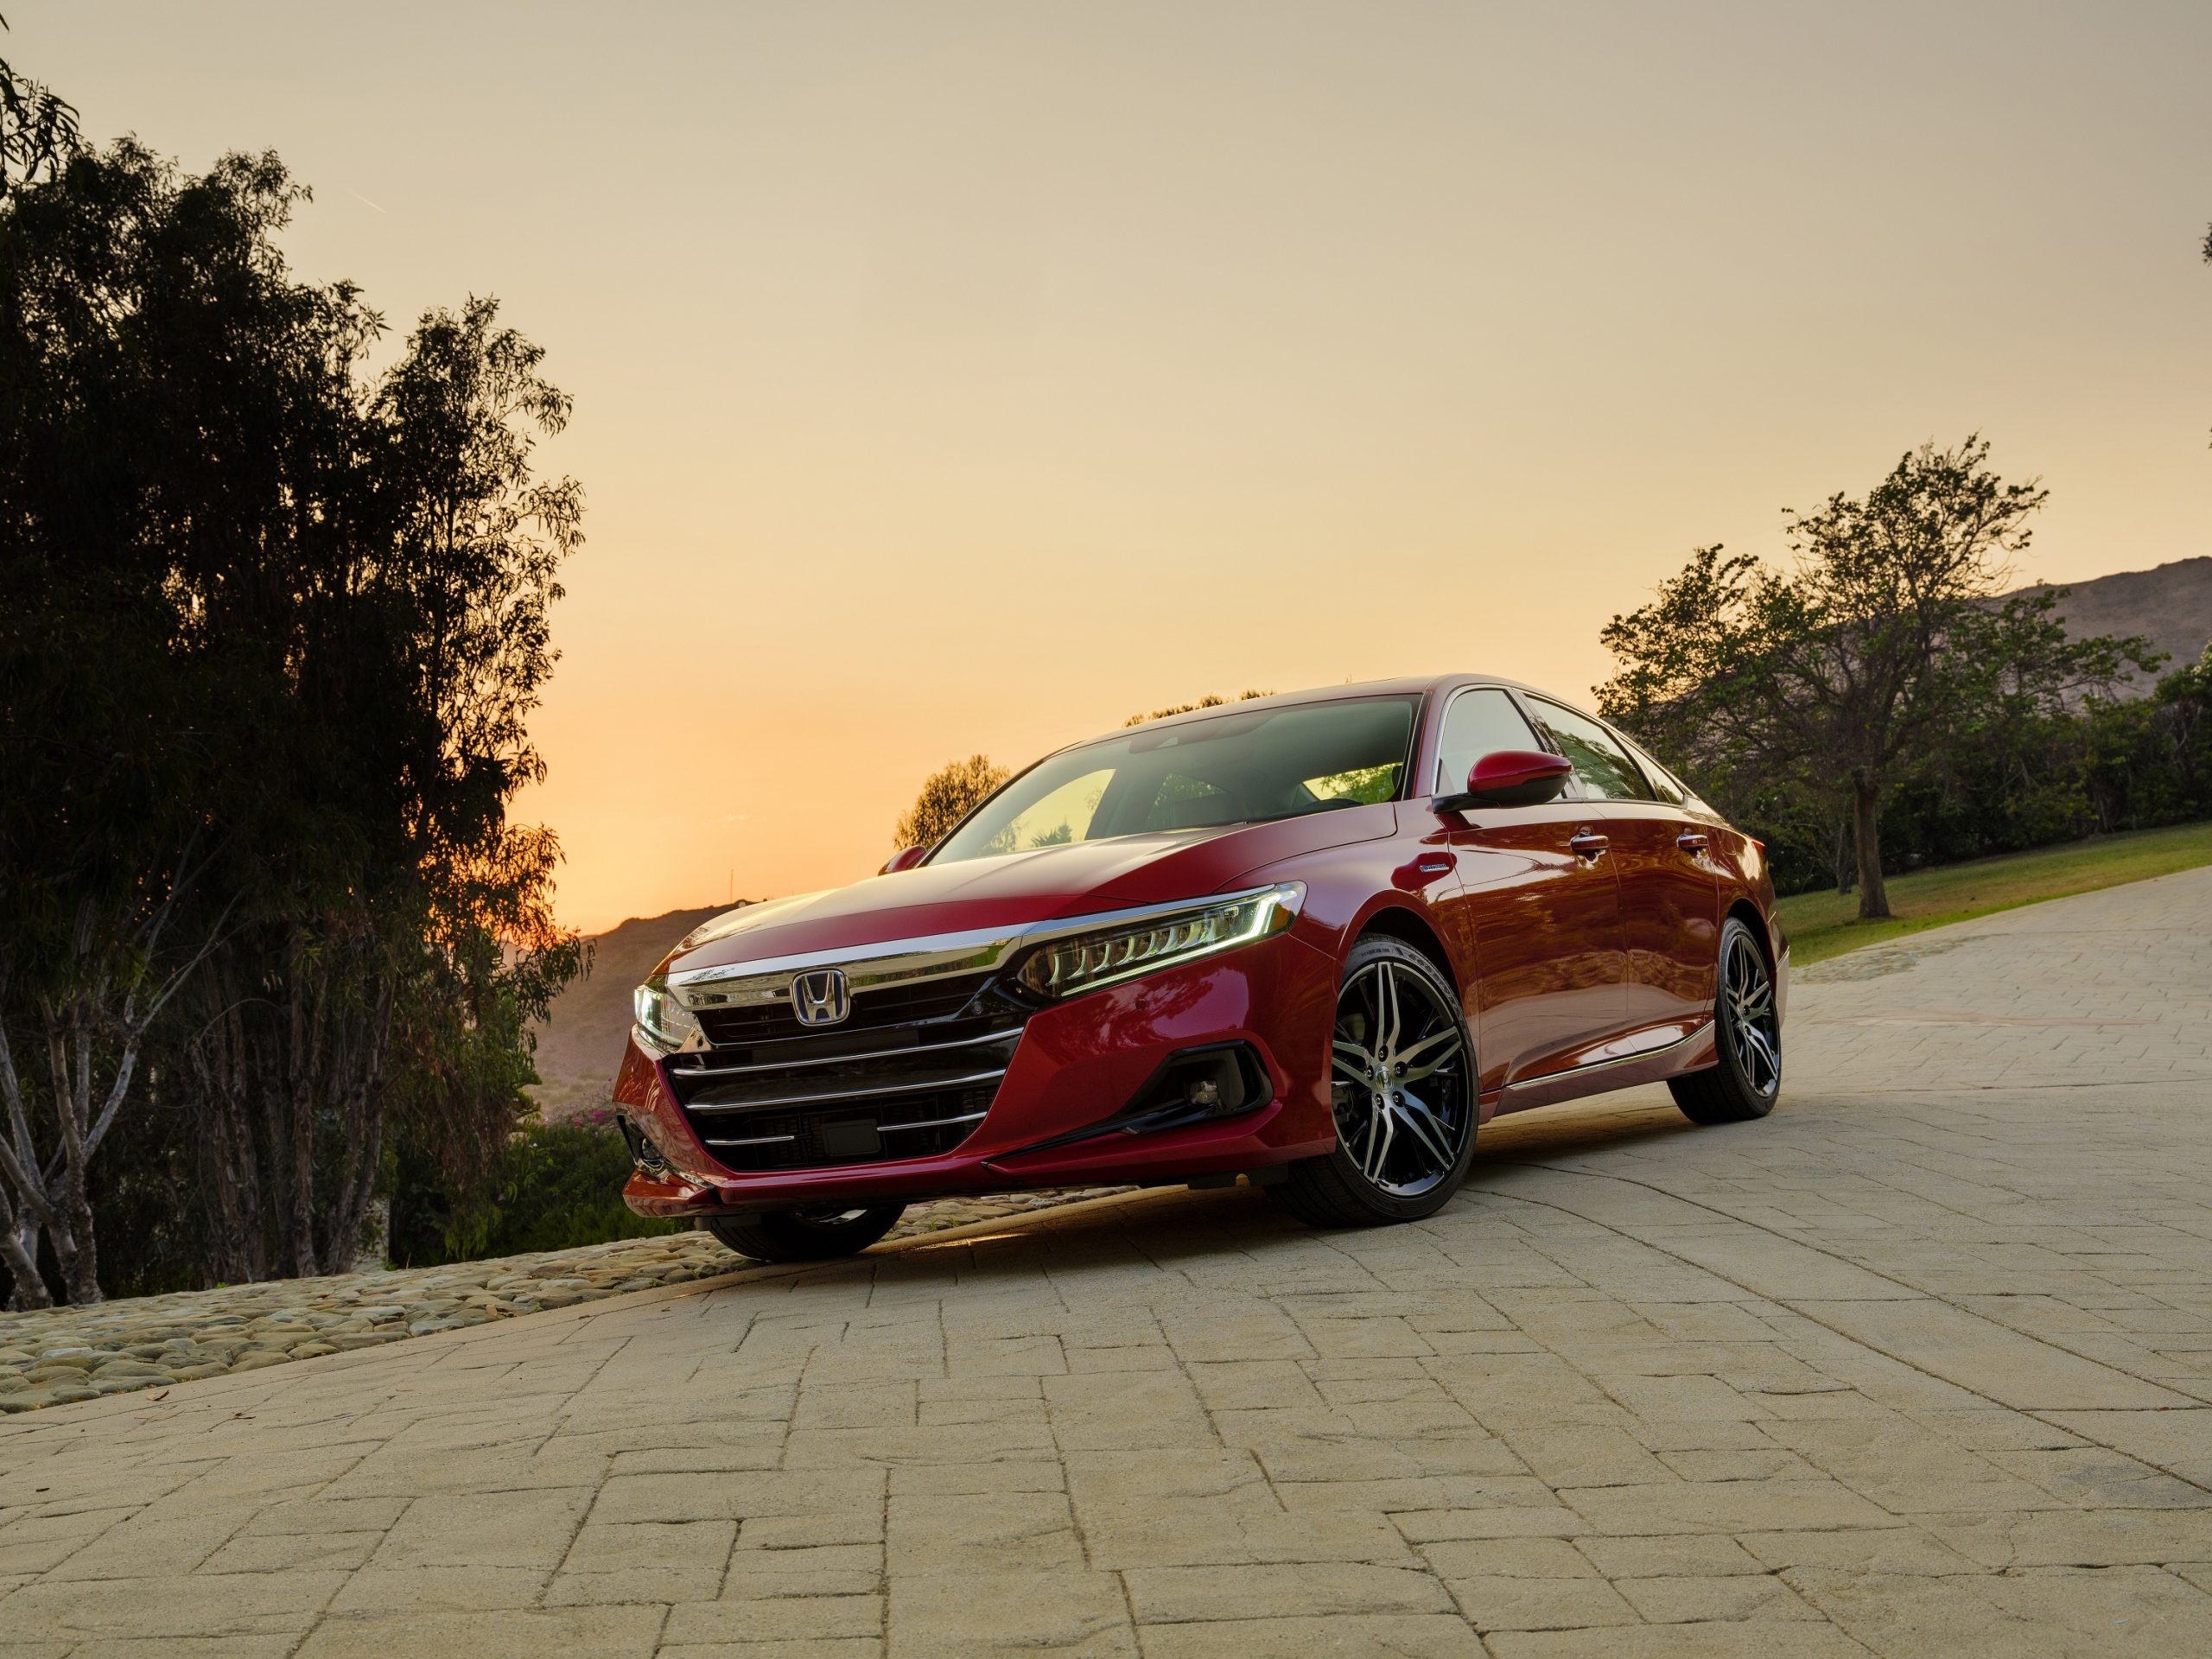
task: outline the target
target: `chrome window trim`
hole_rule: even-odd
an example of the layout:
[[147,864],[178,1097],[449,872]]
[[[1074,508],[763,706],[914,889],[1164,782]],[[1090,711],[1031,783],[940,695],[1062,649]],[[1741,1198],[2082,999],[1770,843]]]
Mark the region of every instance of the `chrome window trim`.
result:
[[1018,927],[971,930],[679,971],[667,975],[666,985],[687,1009],[695,1012],[789,1000],[791,983],[799,973],[820,967],[842,967],[855,995],[874,988],[991,970],[1003,964],[1016,950],[1058,938],[1097,930],[1128,926],[1278,893],[1296,908],[1300,899],[1288,896],[1292,883],[1271,883],[1262,887],[1033,923]]
[[1443,704],[1434,728],[1433,753],[1430,757],[1429,771],[1436,780],[1437,787],[1427,794],[1437,796],[1458,794],[1465,786],[1465,779],[1451,780],[1444,778],[1440,770],[1444,756],[1442,742],[1452,709],[1460,699],[1475,692],[1491,691],[1502,693],[1529,729],[1531,739],[1541,746],[1545,740],[1515,694],[1515,688],[1503,683],[1485,682],[1463,684],[1452,689]]

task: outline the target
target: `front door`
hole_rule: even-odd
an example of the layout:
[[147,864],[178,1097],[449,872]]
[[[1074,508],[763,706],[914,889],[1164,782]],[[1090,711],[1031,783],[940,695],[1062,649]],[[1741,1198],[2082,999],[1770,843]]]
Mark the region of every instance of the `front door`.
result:
[[1530,696],[1528,706],[1554,746],[1573,763],[1585,794],[1603,800],[1591,808],[1602,816],[1620,887],[1625,965],[1625,1029],[1648,1035],[1648,1045],[1630,1043],[1628,1052],[1675,1041],[1710,1018],[1716,989],[1718,875],[1705,850],[1707,827],[1687,812],[1681,793],[1656,766],[1642,766],[1629,747],[1598,721],[1548,700]]
[[[1456,856],[1459,894],[1446,906],[1471,950],[1478,981],[1471,1015],[1484,1092],[1573,1064],[1581,1052],[1619,1028],[1624,1018],[1624,956],[1618,887],[1601,809],[1576,799],[1535,806],[1468,809],[1449,817],[1446,836]],[[1434,793],[1459,793],[1476,760],[1491,752],[1543,747],[1508,693],[1494,687],[1460,691],[1445,715]]]

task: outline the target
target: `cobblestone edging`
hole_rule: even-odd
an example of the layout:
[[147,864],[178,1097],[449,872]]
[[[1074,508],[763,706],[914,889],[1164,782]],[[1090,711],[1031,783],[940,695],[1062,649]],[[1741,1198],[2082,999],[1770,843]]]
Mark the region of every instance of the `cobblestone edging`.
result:
[[[269,1281],[0,1316],[0,1412],[12,1413],[288,1363],[732,1272],[748,1264],[708,1234],[696,1231],[556,1251],[421,1268]],[[1106,1195],[1125,1188],[1097,1187],[937,1201],[913,1206],[889,1236],[896,1239]]]

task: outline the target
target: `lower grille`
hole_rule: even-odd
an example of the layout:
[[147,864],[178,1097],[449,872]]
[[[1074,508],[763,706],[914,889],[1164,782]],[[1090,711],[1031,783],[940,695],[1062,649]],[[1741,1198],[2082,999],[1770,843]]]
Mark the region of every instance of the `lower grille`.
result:
[[995,1086],[902,1096],[896,1103],[864,1115],[850,1105],[788,1113],[747,1114],[740,1122],[723,1120],[702,1125],[702,1137],[718,1161],[734,1171],[753,1172],[831,1166],[936,1155],[955,1150],[983,1119],[996,1091]]

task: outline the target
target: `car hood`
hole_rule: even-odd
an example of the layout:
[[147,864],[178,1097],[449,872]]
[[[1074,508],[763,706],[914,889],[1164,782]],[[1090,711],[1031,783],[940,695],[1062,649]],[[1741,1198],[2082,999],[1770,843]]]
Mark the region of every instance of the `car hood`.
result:
[[1395,807],[1385,803],[1243,826],[1105,838],[992,857],[924,866],[835,889],[752,904],[706,922],[685,937],[662,963],[660,971],[689,970],[957,932],[1018,926],[1094,912],[1200,897],[1233,887],[1244,874],[1304,853],[1387,836],[1396,829]]

